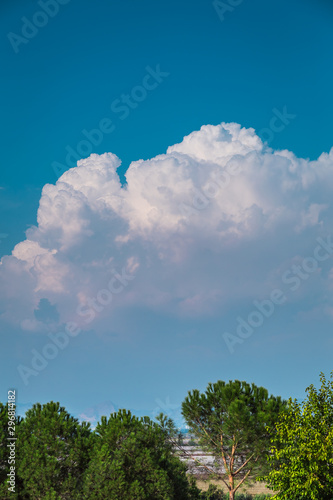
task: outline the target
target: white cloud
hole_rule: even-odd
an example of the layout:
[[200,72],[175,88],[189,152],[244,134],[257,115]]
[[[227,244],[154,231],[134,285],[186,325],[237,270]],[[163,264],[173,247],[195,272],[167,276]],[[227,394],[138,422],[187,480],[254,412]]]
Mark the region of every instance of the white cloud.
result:
[[[126,174],[127,184],[122,187],[116,172],[121,162],[114,154],[92,155],[62,175],[55,185],[44,185],[38,212],[38,225],[28,230],[26,240],[16,245],[11,256],[3,257],[0,268],[1,294],[4,305],[3,319],[31,330],[36,323],[33,312],[42,297],[57,306],[62,322],[75,319],[77,306],[96,296],[101,289],[105,289],[114,269],[135,269],[136,277],[115,300],[117,307],[142,306],[181,315],[221,314],[240,300],[251,300],[270,292],[277,284],[278,273],[298,256],[305,257],[312,254],[318,235],[332,233],[333,150],[328,154],[324,153],[315,161],[299,159],[290,151],[274,151],[263,144],[253,129],[245,129],[234,123],[215,126],[206,126],[184,138],[182,142],[168,148],[167,153],[145,161],[132,162]],[[100,324],[106,328],[114,309],[106,307],[99,314]],[[322,272],[320,286],[323,294],[328,286]]]

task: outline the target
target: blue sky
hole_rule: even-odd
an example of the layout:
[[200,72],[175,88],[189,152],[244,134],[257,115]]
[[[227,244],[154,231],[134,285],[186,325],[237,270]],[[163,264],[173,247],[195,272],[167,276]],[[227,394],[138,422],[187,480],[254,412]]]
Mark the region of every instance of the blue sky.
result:
[[[1,3],[1,119],[2,164],[0,183],[1,228],[0,256],[10,255],[15,245],[25,240],[25,230],[37,226],[37,212],[43,186],[58,181],[52,166],[56,162],[66,165],[66,146],[76,150],[85,133],[97,128],[103,119],[111,120],[114,128],[92,147],[93,154],[114,153],[123,162],[118,171],[122,183],[131,161],[152,159],[204,125],[234,122],[246,128],[253,127],[264,140],[275,116],[285,109],[292,117],[270,136],[269,146],[275,150],[290,150],[298,158],[314,160],[333,146],[331,130],[333,73],[331,59],[333,10],[329,1],[242,1],[221,20],[211,1],[155,2],[70,0],[27,41],[14,46],[7,34],[22,35],[26,18],[31,21],[42,8],[36,1],[21,1]],[[204,388],[210,380],[239,378],[265,386],[276,395],[303,397],[305,386],[318,381],[319,371],[331,371],[330,261],[321,263],[320,273],[303,280],[300,295],[291,295],[257,331],[230,354],[221,334],[236,329],[238,315],[247,317],[256,297],[261,300],[281,285],[282,275],[295,261],[313,255],[317,237],[330,234],[329,219],[324,215],[303,231],[280,222],[272,233],[256,232],[222,256],[231,262],[220,271],[220,242],[196,226],[176,244],[189,256],[182,268],[175,257],[166,264],[157,255],[167,253],[170,223],[166,221],[160,241],[132,242],[123,250],[113,248],[101,215],[86,213],[93,235],[87,246],[79,235],[56,272],[69,273],[78,287],[72,292],[76,300],[87,286],[93,297],[103,284],[85,271],[93,262],[105,262],[112,255],[119,268],[136,253],[141,268],[157,265],[153,274],[142,272],[136,286],[154,297],[169,277],[184,272],[183,284],[168,283],[168,299],[161,296],[158,305],[128,286],[109,316],[105,311],[66,346],[37,377],[31,376],[26,387],[17,371],[17,365],[30,363],[31,349],[43,349],[47,333],[59,331],[71,317],[49,275],[43,275],[50,288],[42,295],[21,268],[8,261],[3,285],[1,371],[3,399],[8,387],[17,387],[22,403],[55,399],[77,412],[110,399],[118,406],[142,409],[156,407],[156,399],[180,402],[191,388]],[[308,209],[307,220],[315,216],[311,205],[330,205],[323,180],[306,193],[307,209],[298,190],[279,199],[278,206],[284,203],[291,214]],[[164,76],[122,119],[114,103],[143,83],[145,76],[159,67]],[[53,249],[60,247],[59,228],[45,208],[45,229],[33,238],[43,247]],[[179,311],[173,302],[179,296],[196,298],[201,281],[215,307],[197,306]],[[31,318],[40,298],[48,299],[50,318],[34,327]],[[140,225],[137,193],[128,204],[133,228]],[[208,227],[216,215],[211,206],[201,213],[202,228]],[[232,289],[232,301],[212,277],[220,274],[224,287]],[[159,165],[156,161],[142,186],[150,186]],[[187,237],[196,244],[196,252],[182,246]],[[72,218],[64,201],[63,221]],[[133,173],[132,187],[141,182]],[[105,253],[95,249],[103,241]],[[215,144],[211,130],[207,143]],[[29,328],[21,328],[29,317]],[[251,180],[257,179],[254,165]],[[191,175],[197,175],[193,161]],[[85,182],[89,185],[90,169]],[[218,269],[208,266],[210,260]]]

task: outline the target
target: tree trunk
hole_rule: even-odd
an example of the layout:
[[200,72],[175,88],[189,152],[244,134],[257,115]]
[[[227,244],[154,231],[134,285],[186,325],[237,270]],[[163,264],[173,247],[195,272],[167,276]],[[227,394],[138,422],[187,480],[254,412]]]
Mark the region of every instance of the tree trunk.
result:
[[229,477],[229,500],[234,500],[235,496],[234,483],[234,478],[232,474]]

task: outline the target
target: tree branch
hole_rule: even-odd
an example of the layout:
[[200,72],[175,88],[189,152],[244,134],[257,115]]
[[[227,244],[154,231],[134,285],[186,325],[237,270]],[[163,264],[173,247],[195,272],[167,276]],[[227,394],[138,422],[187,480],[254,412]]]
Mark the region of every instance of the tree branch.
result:
[[235,493],[238,489],[243,483],[247,478],[249,475],[252,469],[250,469],[244,477],[239,483],[234,490]]
[[[239,467],[240,468],[236,471],[235,472],[234,474],[236,475],[237,474],[246,466],[249,461],[253,458],[254,454],[253,454],[241,465],[243,466]],[[257,460],[258,459],[255,459],[255,463]]]

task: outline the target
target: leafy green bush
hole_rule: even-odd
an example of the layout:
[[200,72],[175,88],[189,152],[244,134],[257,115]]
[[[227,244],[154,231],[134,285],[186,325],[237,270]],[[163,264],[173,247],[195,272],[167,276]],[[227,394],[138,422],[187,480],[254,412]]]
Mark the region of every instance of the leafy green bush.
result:
[[[205,492],[201,492],[201,500],[228,500],[229,496],[228,493],[223,493],[216,485],[210,484],[209,489]],[[235,500],[268,500],[272,498],[271,495],[260,494],[253,496],[248,493],[240,493],[235,495]]]
[[210,484],[208,490],[204,492],[201,493],[201,500],[227,500],[227,495],[224,494],[216,485]]
[[236,500],[253,500],[253,496],[247,493],[242,493],[240,494],[236,494],[235,499]]

